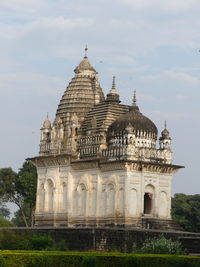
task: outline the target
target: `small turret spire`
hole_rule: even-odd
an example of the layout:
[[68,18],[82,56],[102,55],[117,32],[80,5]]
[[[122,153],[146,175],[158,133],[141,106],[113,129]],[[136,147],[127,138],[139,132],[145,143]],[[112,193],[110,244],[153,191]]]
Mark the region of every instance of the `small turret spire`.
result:
[[112,87],[107,95],[107,97],[105,101],[108,102],[116,103],[120,103],[121,101],[119,99],[119,95],[115,86],[115,76],[113,76],[112,83]]
[[165,129],[167,129],[167,123],[165,119]]
[[47,112],[47,121],[49,118],[49,112]]
[[133,101],[132,104],[134,106],[136,106],[136,90],[134,90],[134,94],[132,100]]
[[112,89],[115,89],[116,91],[115,84],[115,76],[113,76],[112,85]]
[[112,94],[117,94],[118,96],[117,88],[116,90],[115,83],[115,76],[113,76],[112,83],[112,87],[109,93]]
[[84,58],[87,58],[87,53],[88,49],[86,44],[85,50],[85,54]]

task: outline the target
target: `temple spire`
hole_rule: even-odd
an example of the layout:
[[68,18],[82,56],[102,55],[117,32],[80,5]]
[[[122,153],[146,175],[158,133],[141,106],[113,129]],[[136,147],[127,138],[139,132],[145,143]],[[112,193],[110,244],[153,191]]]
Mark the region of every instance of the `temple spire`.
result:
[[85,50],[85,54],[84,58],[87,58],[88,56],[87,57],[88,49],[86,44]]
[[112,83],[112,87],[109,93],[112,94],[118,94],[117,90],[115,86],[115,76],[113,76]]
[[132,100],[132,105],[135,106],[136,106],[136,90],[134,90],[134,94]]
[[107,97],[105,101],[108,102],[116,103],[120,103],[121,101],[119,99],[119,95],[115,86],[115,76],[113,76],[112,82],[112,86],[108,94],[107,93]]
[[113,76],[112,85],[112,89],[115,89],[116,91],[115,84],[115,76]]

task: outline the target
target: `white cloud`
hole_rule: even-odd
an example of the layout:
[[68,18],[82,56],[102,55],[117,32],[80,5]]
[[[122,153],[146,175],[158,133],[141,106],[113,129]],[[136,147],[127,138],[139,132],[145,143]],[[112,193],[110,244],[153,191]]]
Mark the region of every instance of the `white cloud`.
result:
[[191,75],[187,73],[171,71],[165,71],[158,74],[152,75],[148,75],[141,77],[141,80],[145,82],[146,83],[150,83],[155,85],[159,85],[166,86],[167,83],[168,87],[170,85],[174,87],[178,85],[184,88],[200,88],[200,79],[197,77],[193,75]]
[[46,76],[38,73],[6,73],[4,74],[0,74],[0,82],[1,80],[0,87],[1,97],[5,94],[11,93],[12,94],[23,94],[23,93],[27,94],[27,92],[32,95],[37,93],[38,97],[42,95],[56,95],[56,96],[63,92],[66,85],[62,78]]
[[176,11],[180,12],[180,10],[187,10],[190,8],[194,8],[200,3],[196,0],[183,0],[185,1],[179,0],[161,0],[163,1],[157,0],[124,0],[120,3],[126,4],[133,8],[143,9],[150,8],[156,8],[156,10],[160,9],[164,10],[173,11],[171,12]]

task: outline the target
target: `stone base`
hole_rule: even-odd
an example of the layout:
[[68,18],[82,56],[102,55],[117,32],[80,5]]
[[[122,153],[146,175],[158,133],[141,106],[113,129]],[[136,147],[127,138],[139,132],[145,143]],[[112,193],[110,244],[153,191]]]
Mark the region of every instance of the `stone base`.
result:
[[81,227],[109,227],[114,228],[118,227],[122,228],[151,229],[167,231],[183,231],[183,229],[171,219],[161,219],[153,217],[146,216],[142,217],[115,217],[97,218],[87,217],[89,218],[78,217],[74,217],[69,220],[66,214],[62,214],[62,213],[54,215],[55,214],[43,214],[42,215],[38,214],[35,216],[36,222],[35,226],[40,227],[52,226],[59,227],[76,227],[74,228]]
[[114,250],[122,252],[130,253],[136,248],[141,247],[144,241],[147,239],[158,237],[162,235],[173,240],[178,240],[183,244],[183,248],[187,249],[188,253],[195,254],[200,254],[200,233],[193,233],[177,231],[163,231],[157,230],[143,229],[114,228],[109,227],[105,228],[101,228],[97,227],[93,228],[81,227],[77,228],[61,227],[58,228],[54,227],[35,227],[31,228],[1,228],[0,231],[8,230],[13,231],[19,234],[25,235],[29,234],[46,235],[51,236],[54,240],[59,241],[65,241],[67,246],[69,250],[74,251],[89,251],[93,250],[100,251],[107,251]]

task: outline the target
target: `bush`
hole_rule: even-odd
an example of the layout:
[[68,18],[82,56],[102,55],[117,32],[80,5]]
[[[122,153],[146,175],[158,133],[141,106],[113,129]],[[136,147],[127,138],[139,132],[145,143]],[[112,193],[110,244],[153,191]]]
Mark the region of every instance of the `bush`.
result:
[[30,249],[29,241],[27,237],[18,235],[12,231],[8,230],[2,230],[4,231],[0,231],[0,250],[21,250]]
[[178,241],[172,241],[171,239],[167,239],[163,236],[160,236],[160,237],[146,240],[143,245],[137,252],[144,254],[177,254],[175,255],[185,254],[185,252],[182,248],[181,243]]
[[63,241],[58,242],[54,242],[51,246],[46,247],[46,249],[44,250],[49,251],[66,251],[70,250],[68,249],[68,245],[64,242],[66,241],[61,240]]
[[15,225],[13,223],[2,217],[0,217],[0,227],[14,227]]
[[134,267],[132,266],[137,267],[142,266],[141,259],[137,257],[130,255],[132,256],[127,256],[125,260],[125,265],[123,266],[128,267]]
[[30,259],[28,263],[27,262],[26,267],[51,267],[53,262],[52,259],[52,257],[50,257],[47,255],[35,255],[34,257]]
[[6,261],[5,260],[3,256],[1,254],[0,257],[0,267],[7,267]]
[[52,238],[49,236],[38,236],[34,235],[36,236],[32,236],[29,241],[30,242],[30,246],[32,250],[49,250],[47,249],[53,247],[54,242]]
[[200,267],[200,262],[198,261],[194,261],[190,259],[180,258],[175,257],[171,257],[171,258],[166,259],[166,262],[165,267]]
[[84,256],[82,262],[81,267],[95,267],[96,265],[96,257],[93,255],[86,255],[88,256]]

